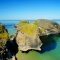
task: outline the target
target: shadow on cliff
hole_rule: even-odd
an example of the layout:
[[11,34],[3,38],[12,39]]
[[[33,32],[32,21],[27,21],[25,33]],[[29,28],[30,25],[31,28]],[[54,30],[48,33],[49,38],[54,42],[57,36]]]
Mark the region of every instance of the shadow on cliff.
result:
[[8,54],[10,57],[11,59],[11,57],[16,55],[17,52],[18,54],[18,46],[15,39],[11,41],[9,41],[11,40],[7,41],[6,46],[8,50]]
[[[7,41],[5,46],[4,49],[1,49],[0,47],[0,52],[1,50],[0,55],[0,60],[6,60],[7,57],[8,59],[9,60],[13,57],[11,56],[15,56],[18,51],[18,46],[15,39],[13,40],[9,40]],[[17,59],[16,58],[16,60],[17,60]]]
[[53,50],[56,48],[57,43],[56,43],[60,36],[60,34],[52,34],[48,36],[40,36],[40,38],[43,44],[41,48],[41,51],[37,51],[37,52],[42,53]]

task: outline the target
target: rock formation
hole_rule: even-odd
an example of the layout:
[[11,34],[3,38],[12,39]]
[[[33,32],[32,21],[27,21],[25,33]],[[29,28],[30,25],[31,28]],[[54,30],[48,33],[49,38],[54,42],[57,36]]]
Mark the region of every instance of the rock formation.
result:
[[1,22],[0,25],[0,48],[2,48],[3,49],[9,37],[9,35],[6,28],[5,27]]
[[18,45],[19,50],[24,51],[26,51],[31,49],[38,50],[42,50],[40,48],[42,45],[42,43],[39,37],[39,31],[37,26],[32,24],[28,24],[28,25],[20,27],[19,29],[21,30],[17,32],[16,41]]
[[17,50],[13,48],[16,47],[14,43],[16,42],[13,41],[14,39],[15,36],[13,36],[13,40],[12,40],[11,36],[9,39],[9,35],[7,30],[3,24],[1,22],[0,25],[0,60],[16,60],[15,57],[16,56],[12,56],[15,54],[15,50]]
[[4,58],[2,58],[4,54],[5,56],[6,46],[5,45],[8,39],[9,39],[9,35],[7,30],[3,24],[1,22],[0,25],[0,59],[2,60]]
[[41,50],[41,48],[39,47],[41,47],[43,43],[41,41],[39,37],[41,36],[53,34],[57,34],[60,33],[60,25],[55,22],[54,22],[47,20],[41,19],[43,20],[36,20],[32,22],[30,22],[22,21],[17,24],[15,24],[15,26],[17,29],[16,37],[16,41],[18,46],[18,49],[22,51],[26,51],[32,49],[37,50]]
[[60,25],[57,23],[50,20],[40,19],[41,20],[37,20],[33,21],[33,24],[37,25],[40,31],[40,36],[42,36],[47,35],[60,33]]

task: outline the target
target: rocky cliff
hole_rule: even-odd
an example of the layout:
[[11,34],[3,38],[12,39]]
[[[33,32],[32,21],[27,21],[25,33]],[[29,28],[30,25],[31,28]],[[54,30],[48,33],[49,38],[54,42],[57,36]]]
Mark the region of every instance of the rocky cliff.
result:
[[18,33],[17,31],[16,41],[18,45],[19,50],[24,51],[26,51],[31,49],[38,50],[42,50],[40,48],[42,45],[42,43],[39,37],[39,31],[37,26],[33,24],[29,24],[25,26],[22,26],[20,27]]
[[5,45],[9,37],[9,35],[7,30],[3,24],[1,22],[0,25],[0,48],[3,48]]
[[5,55],[6,47],[5,45],[9,38],[9,35],[7,30],[3,24],[1,22],[0,24],[0,59],[3,60],[3,56]]

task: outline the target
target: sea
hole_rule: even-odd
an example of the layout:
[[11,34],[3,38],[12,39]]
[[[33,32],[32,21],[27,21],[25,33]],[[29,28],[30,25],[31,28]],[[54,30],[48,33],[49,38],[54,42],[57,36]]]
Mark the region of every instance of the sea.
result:
[[[18,60],[60,60],[60,35],[56,35],[54,36],[52,35],[49,37],[48,37],[47,41],[48,39],[48,44],[43,45],[41,49],[41,51],[37,51],[33,50],[26,52],[17,51],[19,52],[15,54],[17,55],[16,56]],[[4,24],[7,29],[10,36],[11,36],[12,34],[13,36],[16,31],[15,26],[14,28],[14,24],[18,23],[20,20],[0,20],[0,22]],[[60,24],[60,20],[51,20],[55,22],[56,22]],[[45,40],[46,40],[46,38],[42,39]],[[32,21],[34,20],[30,20],[28,21]]]

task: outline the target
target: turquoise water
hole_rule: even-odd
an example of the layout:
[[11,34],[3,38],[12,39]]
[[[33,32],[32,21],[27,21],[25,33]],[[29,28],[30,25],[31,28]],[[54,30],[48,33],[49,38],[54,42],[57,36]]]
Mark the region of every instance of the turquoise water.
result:
[[8,30],[9,36],[14,35],[16,31],[17,30],[13,28],[9,28]]

